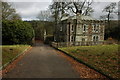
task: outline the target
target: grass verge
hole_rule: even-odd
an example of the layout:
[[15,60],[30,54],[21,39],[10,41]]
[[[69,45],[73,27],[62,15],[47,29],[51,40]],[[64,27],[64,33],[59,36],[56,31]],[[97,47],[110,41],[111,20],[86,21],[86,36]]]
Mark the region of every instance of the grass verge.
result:
[[18,55],[22,54],[24,51],[25,50],[29,48],[31,46],[27,45],[5,45],[1,46],[2,48],[2,66],[8,63],[14,59],[14,58],[18,57]]
[[120,62],[119,61],[120,56],[119,58],[118,53],[118,48],[120,45],[100,45],[96,46],[80,46],[68,47],[58,48],[61,50],[65,52],[69,55],[70,55],[78,60],[82,61],[83,62],[88,65],[89,65],[100,72],[105,74],[106,75],[111,77],[112,78],[119,78],[120,73],[119,66]]

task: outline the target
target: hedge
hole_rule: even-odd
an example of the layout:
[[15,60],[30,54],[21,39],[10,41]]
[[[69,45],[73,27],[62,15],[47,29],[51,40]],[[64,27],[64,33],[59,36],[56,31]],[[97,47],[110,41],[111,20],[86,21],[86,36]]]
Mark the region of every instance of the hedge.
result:
[[29,23],[21,21],[22,20],[13,20],[11,21],[7,20],[3,20],[2,23],[2,44],[5,45],[21,44],[32,44],[32,40],[34,36],[34,31],[32,27]]

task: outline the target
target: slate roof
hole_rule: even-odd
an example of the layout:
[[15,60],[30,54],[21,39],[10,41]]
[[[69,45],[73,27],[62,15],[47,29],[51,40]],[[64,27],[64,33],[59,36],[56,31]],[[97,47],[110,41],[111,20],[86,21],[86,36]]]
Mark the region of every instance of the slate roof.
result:
[[[82,16],[77,16],[81,18],[81,20],[97,20],[89,16],[80,15]],[[61,21],[69,19],[76,19],[76,16],[65,16],[67,17],[63,17],[61,20]]]

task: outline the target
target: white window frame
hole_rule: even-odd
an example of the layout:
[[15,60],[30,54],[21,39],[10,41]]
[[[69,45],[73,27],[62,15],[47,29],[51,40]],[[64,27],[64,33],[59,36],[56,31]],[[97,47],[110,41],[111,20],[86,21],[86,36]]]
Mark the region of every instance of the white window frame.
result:
[[86,24],[86,32],[88,32],[88,26],[90,26]]
[[99,24],[96,24],[96,27],[95,32],[99,32]]
[[83,30],[83,32],[88,32],[88,25],[87,24],[83,24],[83,28],[82,26]]
[[100,24],[92,24],[92,32],[99,32],[100,30]]
[[95,32],[95,24],[92,24],[92,32]]
[[[98,35],[93,35],[92,37],[92,41],[97,41],[96,40],[99,41],[100,40],[100,36]],[[98,36],[98,40],[96,39]],[[95,37],[95,40],[93,38]]]

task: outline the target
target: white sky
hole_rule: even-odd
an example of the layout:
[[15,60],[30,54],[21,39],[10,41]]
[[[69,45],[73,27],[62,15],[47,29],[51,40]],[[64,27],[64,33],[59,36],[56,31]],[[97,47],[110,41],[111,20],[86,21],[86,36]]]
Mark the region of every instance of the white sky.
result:
[[47,10],[48,9],[48,5],[50,5],[50,3],[48,2],[15,2],[10,4],[12,4],[12,5],[16,10],[19,15],[20,13],[20,17],[21,16],[23,20],[31,20],[36,19],[36,18],[38,14],[41,10]]
[[[41,10],[47,10],[49,5],[51,4],[52,0],[3,0],[9,2],[12,4],[12,5],[16,10],[19,15],[20,13],[20,17],[21,16],[23,20],[34,20],[38,18],[36,18],[38,14]],[[109,2],[117,2],[120,0],[105,0],[107,1],[103,0],[94,0],[95,3],[91,6],[93,7],[94,11],[93,16],[92,14],[93,17],[98,19],[100,16],[100,15],[104,14],[102,12],[102,9],[107,5],[111,3]],[[117,16],[113,16],[116,17],[117,19]]]

